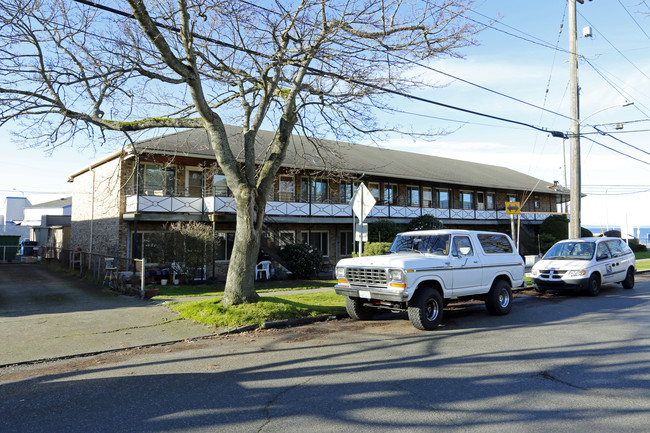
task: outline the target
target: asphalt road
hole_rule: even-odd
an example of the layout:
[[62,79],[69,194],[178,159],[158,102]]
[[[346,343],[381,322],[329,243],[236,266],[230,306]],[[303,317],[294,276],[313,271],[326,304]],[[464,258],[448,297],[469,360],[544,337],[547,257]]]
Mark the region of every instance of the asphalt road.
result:
[[597,298],[568,295],[525,296],[516,298],[510,315],[499,317],[489,316],[482,305],[466,305],[446,310],[442,326],[434,332],[416,331],[402,315],[389,315],[371,322],[333,321],[289,329],[270,330],[135,349],[0,369],[0,431],[5,432],[339,432],[360,431],[543,432],[648,432],[650,424],[650,280],[640,275],[634,290],[624,290],[618,285],[605,286]]

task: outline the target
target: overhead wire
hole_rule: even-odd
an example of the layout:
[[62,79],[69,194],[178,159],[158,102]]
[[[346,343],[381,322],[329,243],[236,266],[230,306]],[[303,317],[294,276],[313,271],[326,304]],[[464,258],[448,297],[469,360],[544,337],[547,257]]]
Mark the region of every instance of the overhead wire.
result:
[[621,0],[618,0],[618,2],[632,20],[641,31],[646,37],[646,38],[650,40],[650,37],[630,12],[627,7],[623,4]]
[[[520,125],[556,136],[560,136],[560,132],[516,120],[468,109],[421,97],[392,89],[344,76],[338,73],[323,71],[313,67],[305,67],[306,70],[316,75],[323,76],[328,76],[351,83],[381,91],[387,93],[430,104],[466,113],[509,123]],[[193,37],[228,48],[244,52],[247,54],[258,56],[265,58],[272,58],[269,55],[253,50],[242,47],[210,37],[205,36],[191,32]],[[78,3],[93,7],[131,19],[136,19],[133,14],[126,12],[88,0],[72,0]],[[181,31],[178,27],[155,21],[154,24],[159,27],[177,33]]]

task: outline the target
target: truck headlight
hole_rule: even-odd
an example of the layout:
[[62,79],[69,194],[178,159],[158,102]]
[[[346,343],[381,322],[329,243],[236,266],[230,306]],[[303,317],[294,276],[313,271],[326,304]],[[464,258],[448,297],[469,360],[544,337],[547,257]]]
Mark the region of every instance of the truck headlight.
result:
[[566,276],[571,277],[584,277],[586,274],[586,270],[582,269],[583,270],[572,270],[567,272],[566,275]]
[[537,269],[532,269],[531,272],[531,277],[538,277],[540,273],[541,272]]
[[388,272],[389,282],[389,286],[393,287],[406,288],[406,275],[403,270],[399,269],[389,269]]
[[336,278],[339,279],[344,279],[345,277],[345,268],[343,267],[337,267],[336,270]]

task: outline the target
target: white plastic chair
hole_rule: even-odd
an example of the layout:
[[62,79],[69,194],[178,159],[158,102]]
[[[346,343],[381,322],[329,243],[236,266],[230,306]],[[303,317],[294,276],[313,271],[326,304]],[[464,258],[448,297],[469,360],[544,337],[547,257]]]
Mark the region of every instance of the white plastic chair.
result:
[[256,269],[255,279],[257,280],[260,279],[260,275],[265,275],[267,281],[268,280],[270,279],[270,269],[271,261],[266,260],[268,261],[262,261],[257,264]]

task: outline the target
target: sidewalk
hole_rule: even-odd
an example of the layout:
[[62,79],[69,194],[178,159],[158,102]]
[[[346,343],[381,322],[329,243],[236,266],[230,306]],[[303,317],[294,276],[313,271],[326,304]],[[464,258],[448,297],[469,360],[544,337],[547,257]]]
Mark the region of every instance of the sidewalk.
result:
[[0,367],[12,364],[85,354],[203,337],[217,334],[218,329],[183,320],[176,320],[177,315],[161,303],[116,294],[106,289],[102,290],[91,284],[74,278],[62,276],[42,266],[29,264],[8,264],[0,266]]

